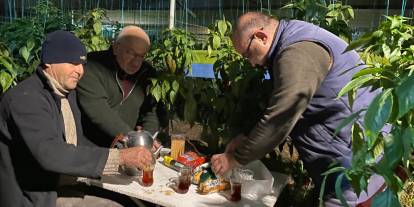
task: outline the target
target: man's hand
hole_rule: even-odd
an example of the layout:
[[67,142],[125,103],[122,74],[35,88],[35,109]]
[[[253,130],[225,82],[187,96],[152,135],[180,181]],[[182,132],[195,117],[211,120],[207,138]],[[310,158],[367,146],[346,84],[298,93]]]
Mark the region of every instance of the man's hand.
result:
[[221,154],[217,154],[212,156],[211,161],[213,171],[218,175],[222,176],[223,175],[234,168],[241,165],[234,159],[234,156],[230,153],[223,153]]
[[147,149],[143,147],[134,147],[130,148],[122,149],[120,151],[120,163],[121,165],[125,165],[129,167],[139,167],[137,168],[143,169],[145,165],[146,166],[150,165],[152,162],[153,156],[152,158],[152,153]]

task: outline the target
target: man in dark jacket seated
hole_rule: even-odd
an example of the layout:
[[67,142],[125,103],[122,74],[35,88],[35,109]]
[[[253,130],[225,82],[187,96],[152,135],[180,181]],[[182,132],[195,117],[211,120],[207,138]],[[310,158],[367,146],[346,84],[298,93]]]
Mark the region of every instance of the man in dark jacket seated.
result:
[[69,188],[77,185],[75,180],[77,176],[93,178],[98,178],[106,174],[116,174],[120,165],[142,168],[151,163],[152,155],[150,151],[142,147],[137,147],[119,150],[98,147],[90,142],[83,135],[79,111],[74,90],[84,73],[83,65],[86,61],[86,50],[77,37],[67,31],[57,31],[48,34],[42,46],[41,57],[41,63],[33,75],[5,93],[0,104],[0,206],[34,206],[45,207],[75,203],[79,206],[119,206],[119,203],[110,200],[92,196],[84,197],[71,202],[69,198],[58,197],[58,189]]
[[[120,134],[126,135],[129,131],[135,130],[139,126],[152,133],[160,130],[160,123],[168,123],[163,115],[165,114],[162,106],[158,104],[152,96],[147,94],[147,88],[150,82],[150,78],[154,78],[156,70],[143,59],[150,47],[150,40],[145,31],[138,27],[134,26],[126,26],[120,33],[112,45],[108,50],[89,53],[84,78],[80,81],[77,89],[79,102],[82,113],[82,123],[84,132],[87,137],[100,146],[106,147],[110,146],[116,136]],[[161,127],[166,125],[161,124]]]

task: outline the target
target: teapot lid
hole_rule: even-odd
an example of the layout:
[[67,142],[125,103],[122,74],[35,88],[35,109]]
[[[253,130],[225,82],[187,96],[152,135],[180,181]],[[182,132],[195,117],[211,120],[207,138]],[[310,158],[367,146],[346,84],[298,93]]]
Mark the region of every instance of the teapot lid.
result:
[[127,137],[128,137],[127,146],[130,147],[143,146],[147,148],[148,149],[152,149],[153,144],[153,140],[152,135],[150,132],[144,130],[141,130],[137,131],[132,131],[128,132]]

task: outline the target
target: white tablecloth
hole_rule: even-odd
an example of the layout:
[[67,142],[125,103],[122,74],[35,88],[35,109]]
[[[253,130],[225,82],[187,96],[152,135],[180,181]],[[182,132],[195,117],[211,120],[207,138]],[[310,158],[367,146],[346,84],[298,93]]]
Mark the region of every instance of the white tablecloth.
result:
[[272,206],[276,203],[277,197],[280,193],[282,189],[286,184],[287,176],[279,173],[272,173],[275,179],[272,193],[258,198],[248,197],[244,196],[241,201],[237,202],[228,201],[224,196],[229,194],[229,191],[204,195],[196,193],[197,186],[191,185],[187,194],[179,194],[177,193],[166,185],[171,177],[177,176],[177,172],[157,162],[155,166],[154,175],[154,184],[149,187],[143,187],[138,182],[138,177],[132,177],[124,175],[103,176],[101,180],[90,179],[86,178],[79,178],[78,181],[130,196],[156,204],[168,207],[196,207],[233,206],[253,207],[268,206]]

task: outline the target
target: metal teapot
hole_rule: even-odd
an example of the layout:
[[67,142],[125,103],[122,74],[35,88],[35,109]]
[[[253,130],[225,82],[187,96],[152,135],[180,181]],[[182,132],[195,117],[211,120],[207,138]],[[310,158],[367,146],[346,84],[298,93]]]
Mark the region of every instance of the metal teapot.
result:
[[126,139],[126,147],[128,148],[133,147],[142,146],[148,149],[149,150],[151,150],[154,142],[154,138],[153,135],[149,132],[144,130],[141,130],[137,131],[132,131],[128,132]]
[[[143,130],[140,130],[136,131],[131,131],[126,134],[128,135],[124,137],[122,141],[123,145],[121,148],[127,148],[141,146],[146,148],[151,151],[153,146],[154,140],[158,134],[158,132],[156,132],[153,136],[150,132]],[[136,176],[140,174],[140,170],[137,168],[124,166],[123,169],[126,174],[132,176]],[[155,153],[156,153],[160,152],[159,151],[158,149]]]

